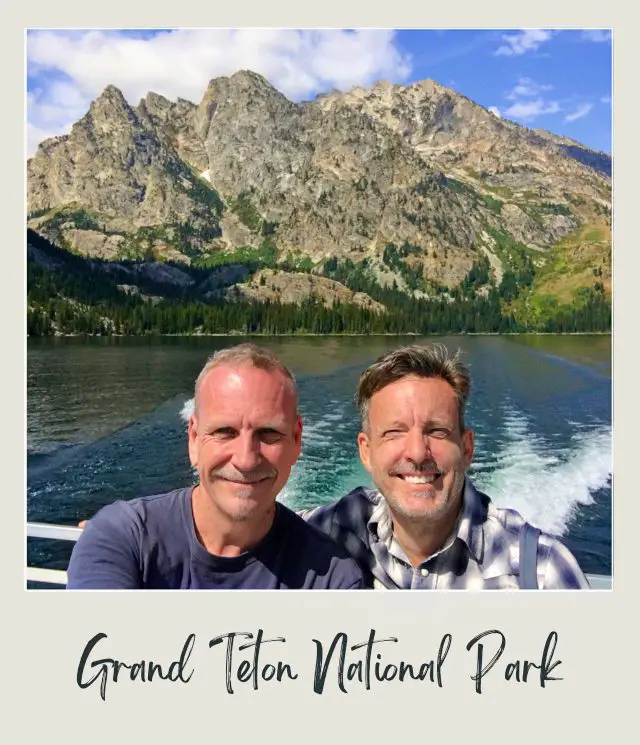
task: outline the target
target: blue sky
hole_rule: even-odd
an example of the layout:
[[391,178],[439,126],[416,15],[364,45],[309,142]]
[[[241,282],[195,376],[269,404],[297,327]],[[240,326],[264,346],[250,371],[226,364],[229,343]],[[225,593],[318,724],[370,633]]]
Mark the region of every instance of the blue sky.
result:
[[541,128],[573,138],[597,150],[611,151],[611,102],[612,48],[610,32],[602,30],[360,30],[196,29],[189,30],[117,31],[30,31],[27,38],[27,148],[29,157],[43,138],[68,132],[71,124],[85,113],[90,103],[109,82],[119,87],[133,106],[150,90],[174,99],[179,96],[198,103],[210,78],[231,74],[241,68],[256,70],[293,101],[306,100],[331,89],[347,90],[355,85],[368,86],[380,78],[406,85],[429,77],[505,117],[532,128]]

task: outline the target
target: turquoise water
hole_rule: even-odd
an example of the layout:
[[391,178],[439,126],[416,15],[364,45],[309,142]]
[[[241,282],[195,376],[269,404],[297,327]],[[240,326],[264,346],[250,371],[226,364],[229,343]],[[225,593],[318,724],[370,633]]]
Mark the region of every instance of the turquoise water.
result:
[[[27,511],[29,520],[74,524],[111,501],[169,490],[193,481],[186,448],[186,430],[180,412],[192,395],[193,382],[209,353],[242,339],[220,337],[189,339],[54,339],[28,340],[28,466]],[[605,336],[543,337],[487,337],[438,338],[450,347],[462,347],[472,372],[473,390],[467,418],[476,435],[476,456],[470,472],[477,486],[488,493],[498,505],[513,507],[541,528],[563,537],[586,572],[611,572],[611,339]],[[298,380],[301,412],[304,420],[303,454],[279,499],[294,508],[313,506],[335,498],[370,479],[357,458],[356,439],[358,423],[352,395],[362,369],[387,349],[419,340],[415,337],[283,337],[253,340],[274,350],[292,368]],[[69,545],[28,539],[28,559],[31,564],[64,568],[70,552]]]

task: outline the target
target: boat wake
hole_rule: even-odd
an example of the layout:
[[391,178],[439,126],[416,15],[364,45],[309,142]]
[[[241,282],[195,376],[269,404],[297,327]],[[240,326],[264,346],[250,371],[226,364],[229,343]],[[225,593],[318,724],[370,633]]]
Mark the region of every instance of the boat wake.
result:
[[491,452],[482,452],[482,441],[476,445],[481,454],[470,471],[476,487],[488,494],[497,506],[515,508],[523,517],[543,530],[556,535],[564,534],[579,505],[592,505],[596,492],[610,484],[612,469],[612,430],[608,424],[575,425],[575,432],[564,444],[552,442],[531,431],[531,424],[525,416],[510,408],[505,412],[504,425]]

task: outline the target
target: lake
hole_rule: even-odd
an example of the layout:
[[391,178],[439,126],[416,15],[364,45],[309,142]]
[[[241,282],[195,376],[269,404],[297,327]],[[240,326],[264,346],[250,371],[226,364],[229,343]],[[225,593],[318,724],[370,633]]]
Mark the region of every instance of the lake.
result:
[[[462,348],[472,373],[472,394],[466,420],[476,433],[476,453],[470,474],[475,484],[499,506],[513,507],[541,529],[559,536],[575,554],[585,572],[611,574],[612,511],[611,336],[524,336],[394,337],[255,337],[251,340],[274,351],[297,376],[304,427],[302,456],[279,499],[293,508],[311,507],[337,498],[356,486],[371,483],[357,456],[358,419],[352,396],[361,370],[387,350],[406,343],[441,341],[451,348]],[[192,482],[193,476],[187,456],[185,423],[179,415],[186,401],[192,397],[194,380],[208,356],[217,349],[244,341],[243,337],[174,337],[166,338],[49,338],[28,340],[27,375],[27,519],[73,525],[109,502],[167,491]],[[65,569],[72,545],[28,538],[28,563],[37,566]]]

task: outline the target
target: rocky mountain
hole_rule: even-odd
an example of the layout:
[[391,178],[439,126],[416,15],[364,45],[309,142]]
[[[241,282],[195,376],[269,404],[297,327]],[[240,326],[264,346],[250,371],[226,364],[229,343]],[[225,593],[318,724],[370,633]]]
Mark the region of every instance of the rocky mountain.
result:
[[27,164],[29,226],[64,247],[89,256],[113,259],[171,259],[204,267],[235,263],[249,252],[253,260],[275,269],[316,271],[332,259],[365,267],[373,280],[421,296],[450,292],[488,263],[487,286],[526,266],[542,272],[553,287],[554,271],[564,248],[597,230],[600,237],[597,270],[607,293],[610,287],[611,158],[571,140],[503,120],[463,96],[428,79],[406,87],[382,82],[370,88],[324,95],[309,103],[293,104],[256,73],[245,71],[211,81],[199,105],[150,93],[133,108],[115,87],[109,85],[67,135],[44,141]]
[[323,277],[316,276],[310,273],[289,272],[267,269],[260,270],[248,281],[230,285],[224,291],[224,296],[228,299],[242,298],[248,300],[269,301],[277,301],[281,303],[294,303],[313,298],[327,308],[331,308],[338,303],[351,304],[380,313],[386,312],[386,307],[363,292],[353,292],[339,282]]

